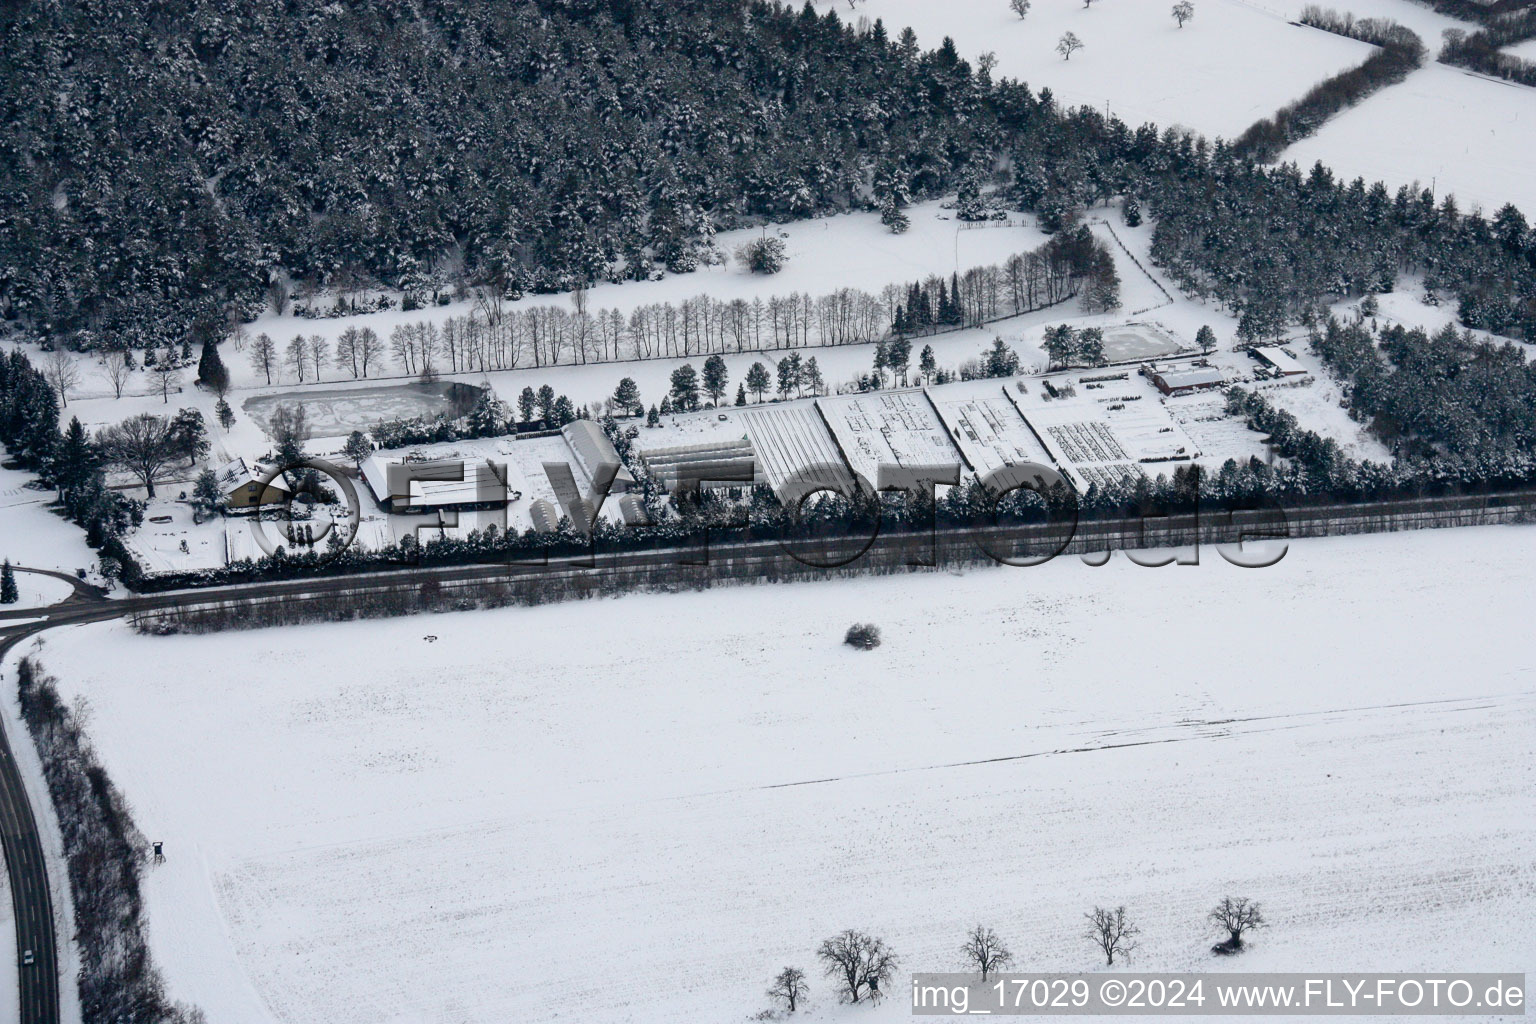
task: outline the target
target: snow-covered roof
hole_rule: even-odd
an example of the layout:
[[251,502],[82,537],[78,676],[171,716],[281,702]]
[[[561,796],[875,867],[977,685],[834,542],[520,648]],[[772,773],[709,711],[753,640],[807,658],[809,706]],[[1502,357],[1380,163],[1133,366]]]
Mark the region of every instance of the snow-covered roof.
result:
[[362,464],[362,478],[377,501],[382,503],[394,497],[396,504],[407,507],[434,508],[500,502],[510,500],[506,467],[486,460],[387,461],[373,455]]
[[[260,479],[263,474],[253,471],[243,458],[237,457],[214,472],[221,492],[228,494]],[[286,493],[288,488],[280,474],[270,481],[267,486]]]
[[575,420],[562,428],[562,432],[589,479],[596,479],[598,466],[621,464],[613,483],[619,487],[635,483],[632,474],[624,467],[613,444],[598,424],[590,419]]
[[1193,367],[1186,369],[1161,371],[1154,375],[1169,389],[1179,389],[1201,387],[1222,383],[1227,379],[1224,371],[1213,367]]
[[1258,347],[1253,350],[1263,361],[1271,365],[1283,375],[1304,374],[1309,371],[1299,361],[1278,347]]

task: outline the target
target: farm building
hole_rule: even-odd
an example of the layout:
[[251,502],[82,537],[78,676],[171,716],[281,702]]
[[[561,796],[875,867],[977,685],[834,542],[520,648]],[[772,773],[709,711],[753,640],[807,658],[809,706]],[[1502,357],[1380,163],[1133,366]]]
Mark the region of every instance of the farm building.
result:
[[535,530],[541,533],[551,533],[557,529],[560,516],[552,503],[545,499],[539,498],[531,503],[529,511]]
[[584,419],[575,421],[562,428],[562,433],[588,478],[595,481],[601,478],[597,468],[604,466],[620,465],[610,489],[610,493],[619,494],[627,491],[635,482],[629,470],[623,467],[616,449],[611,441],[596,422]]
[[502,507],[522,496],[509,488],[506,466],[489,460],[472,461],[454,460],[410,460],[387,462],[376,455],[362,463],[362,476],[369,490],[382,509],[397,513],[452,509],[465,510]]
[[641,456],[647,467],[661,485],[671,491],[681,483],[699,483],[713,487],[741,486],[761,479],[757,466],[755,450],[747,436],[688,445],[646,450]]
[[1222,370],[1207,366],[1194,366],[1173,370],[1155,371],[1150,374],[1150,381],[1165,395],[1177,395],[1190,393],[1219,386],[1226,382],[1227,376]]
[[219,488],[229,508],[253,508],[261,506],[286,503],[290,493],[281,475],[262,485],[263,474],[253,471],[243,458],[237,458],[216,471]]
[[1265,367],[1279,377],[1304,375],[1309,372],[1295,357],[1278,347],[1260,347],[1252,350],[1251,355]]

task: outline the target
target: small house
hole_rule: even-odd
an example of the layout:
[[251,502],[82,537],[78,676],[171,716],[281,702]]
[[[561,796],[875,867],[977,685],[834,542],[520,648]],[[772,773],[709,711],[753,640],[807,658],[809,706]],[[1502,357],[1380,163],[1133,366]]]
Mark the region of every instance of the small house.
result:
[[264,473],[253,471],[243,458],[236,458],[215,472],[220,492],[229,508],[252,508],[286,503],[290,498],[290,492],[281,474],[263,484]]

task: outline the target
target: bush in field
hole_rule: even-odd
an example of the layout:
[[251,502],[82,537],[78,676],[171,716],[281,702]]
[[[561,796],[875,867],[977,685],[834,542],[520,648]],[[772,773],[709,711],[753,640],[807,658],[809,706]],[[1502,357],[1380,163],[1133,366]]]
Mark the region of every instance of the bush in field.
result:
[[845,635],[844,643],[861,650],[871,650],[881,645],[881,632],[878,626],[871,624],[855,624],[849,627]]
[[766,236],[746,243],[736,249],[735,254],[737,259],[745,265],[754,273],[773,274],[781,270],[786,261],[785,242],[776,236]]

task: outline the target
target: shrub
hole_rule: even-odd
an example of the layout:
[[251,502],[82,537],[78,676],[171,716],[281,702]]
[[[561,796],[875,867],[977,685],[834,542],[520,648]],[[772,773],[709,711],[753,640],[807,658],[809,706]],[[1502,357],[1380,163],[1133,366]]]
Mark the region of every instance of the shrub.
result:
[[871,650],[881,645],[881,632],[878,626],[871,624],[860,624],[856,623],[848,628],[843,642],[860,650]]

